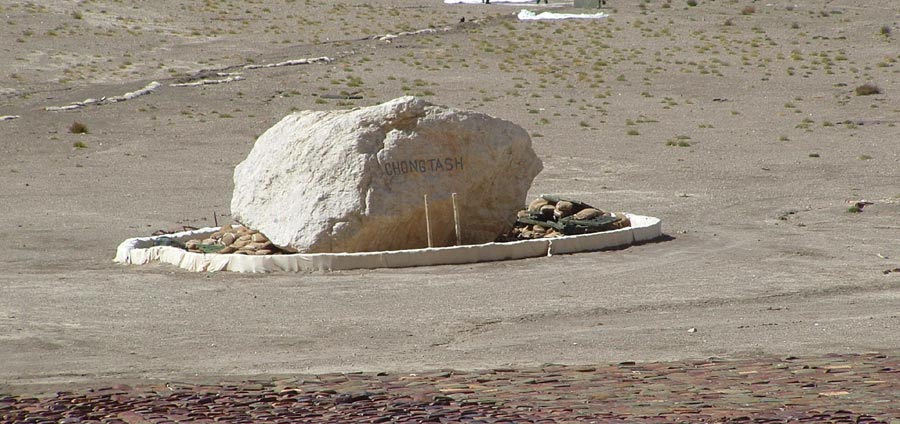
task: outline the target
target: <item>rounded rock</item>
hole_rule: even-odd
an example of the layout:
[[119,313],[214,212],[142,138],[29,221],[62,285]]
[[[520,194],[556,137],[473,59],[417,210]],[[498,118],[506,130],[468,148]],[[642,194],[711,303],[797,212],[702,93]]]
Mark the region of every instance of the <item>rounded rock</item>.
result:
[[548,205],[550,202],[545,199],[541,198],[540,198],[533,200],[528,206],[528,211],[536,212],[541,210],[541,209],[544,205]]
[[574,214],[574,217],[579,220],[588,220],[596,218],[603,215],[603,211],[593,208],[586,208]]
[[241,240],[239,239],[230,244],[232,246],[238,249],[242,248],[251,243],[249,240]]
[[237,237],[234,233],[228,233],[224,234],[221,239],[222,244],[223,244],[227,246],[232,244],[236,241]]

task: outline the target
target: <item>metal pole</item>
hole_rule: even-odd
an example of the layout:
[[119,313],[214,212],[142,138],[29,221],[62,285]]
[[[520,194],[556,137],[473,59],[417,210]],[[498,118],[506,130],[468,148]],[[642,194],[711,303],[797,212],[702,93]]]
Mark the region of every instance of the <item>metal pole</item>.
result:
[[425,196],[424,194],[425,211],[426,225],[428,245],[429,248],[433,247],[432,238],[432,233],[428,208],[427,193]]
[[453,192],[452,195],[452,202],[454,215],[454,219],[456,239],[456,246],[461,245],[461,231],[459,219],[459,215],[457,203],[457,193]]

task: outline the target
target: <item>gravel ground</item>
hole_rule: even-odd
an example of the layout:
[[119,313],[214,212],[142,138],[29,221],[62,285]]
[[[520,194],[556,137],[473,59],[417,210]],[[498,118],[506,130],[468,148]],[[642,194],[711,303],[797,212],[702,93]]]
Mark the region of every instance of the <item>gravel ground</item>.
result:
[[570,366],[551,364],[527,369],[499,368],[465,372],[443,370],[420,373],[337,373],[262,380],[251,380],[206,384],[167,383],[126,385],[61,392],[48,396],[0,396],[0,418],[1,422],[118,423],[225,422],[482,422],[486,423],[539,422],[721,422],[900,423],[900,360],[895,356],[873,353],[861,355],[838,355],[800,358],[794,357],[734,361],[715,360],[643,363],[628,362],[594,366]]

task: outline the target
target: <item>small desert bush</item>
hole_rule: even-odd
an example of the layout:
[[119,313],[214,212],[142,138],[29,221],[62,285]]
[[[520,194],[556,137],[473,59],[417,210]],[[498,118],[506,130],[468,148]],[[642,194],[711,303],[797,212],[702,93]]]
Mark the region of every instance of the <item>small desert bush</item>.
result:
[[744,15],[750,15],[755,13],[756,11],[755,7],[750,5],[747,6],[746,6],[741,10],[741,14]]
[[881,93],[881,89],[875,85],[870,83],[868,83],[860,86],[856,87],[855,91],[858,96],[872,95]]
[[680,147],[689,147],[692,145],[689,141],[691,138],[685,135],[678,135],[668,140],[666,143],[667,146]]
[[85,134],[89,132],[87,126],[82,123],[76,121],[71,124],[68,129],[70,133],[77,134]]
[[73,143],[73,147],[77,149],[83,149],[87,148],[87,145],[81,141],[75,141],[77,142]]
[[696,0],[687,0],[686,2],[688,6],[693,7],[698,5],[696,4],[698,4]]
[[891,27],[887,25],[885,25],[880,28],[880,34],[886,37],[888,37],[891,35],[891,31],[892,31]]

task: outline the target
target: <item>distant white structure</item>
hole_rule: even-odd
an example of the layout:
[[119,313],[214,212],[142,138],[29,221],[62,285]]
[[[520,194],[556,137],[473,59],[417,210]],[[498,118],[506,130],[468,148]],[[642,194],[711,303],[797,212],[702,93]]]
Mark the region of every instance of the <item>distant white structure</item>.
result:
[[541,20],[552,20],[575,19],[598,19],[607,18],[609,15],[603,12],[599,12],[591,14],[576,14],[566,13],[544,12],[537,14],[524,8],[517,15],[518,19],[522,21]]

